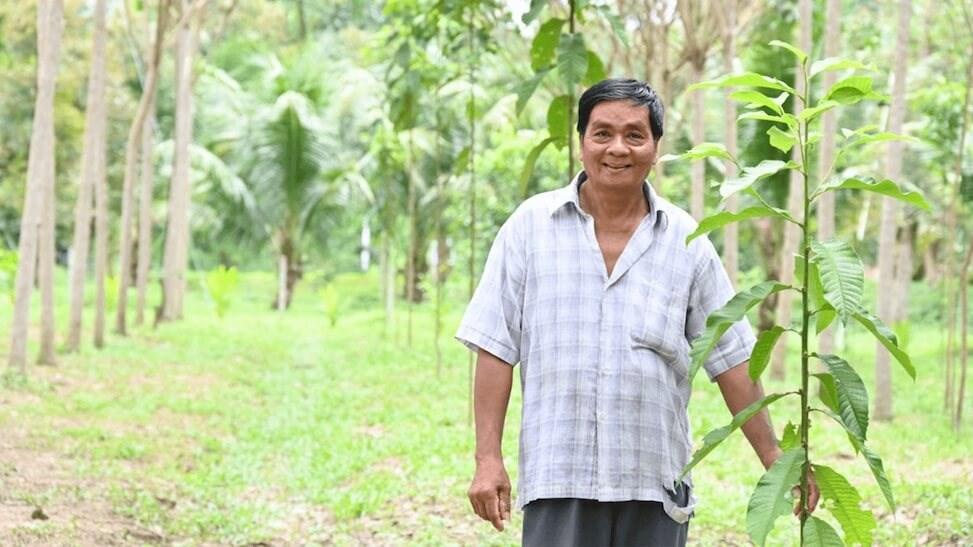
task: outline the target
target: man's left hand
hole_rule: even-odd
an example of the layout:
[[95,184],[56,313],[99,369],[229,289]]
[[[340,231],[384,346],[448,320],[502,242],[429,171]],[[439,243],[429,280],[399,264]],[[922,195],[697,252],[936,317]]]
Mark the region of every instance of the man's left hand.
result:
[[[812,471],[809,475],[808,480],[808,513],[813,513],[815,510],[820,497],[819,489]],[[795,486],[792,492],[797,499],[793,512],[795,516],[800,516],[802,508],[801,490],[799,486]]]

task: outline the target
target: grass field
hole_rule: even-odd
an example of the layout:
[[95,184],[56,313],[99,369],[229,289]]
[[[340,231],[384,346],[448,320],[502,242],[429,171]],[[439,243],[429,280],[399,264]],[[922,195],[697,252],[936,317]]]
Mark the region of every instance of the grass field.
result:
[[[437,376],[431,307],[416,308],[412,346],[407,343],[407,313],[401,304],[396,311],[395,328],[387,332],[381,309],[345,309],[335,327],[328,325],[320,300],[309,287],[300,288],[293,309],[283,314],[269,310],[272,279],[247,275],[228,316],[219,320],[201,291],[191,291],[183,322],[135,329],[128,337],[110,336],[107,349],[62,356],[58,368],[31,368],[26,382],[7,377],[0,389],[0,545],[142,544],[518,545],[521,514],[515,511],[512,525],[500,534],[472,514],[465,495],[473,469],[473,433],[468,424],[468,352],[451,338],[463,306],[454,302],[444,322],[443,368]],[[812,430],[812,455],[843,472],[859,489],[878,518],[877,545],[973,545],[973,407],[961,435],[952,431],[942,409],[942,333],[933,323],[913,324],[909,349],[920,373],[916,382],[895,370],[895,421],[871,425],[869,442],[884,459],[900,507],[891,515],[862,460],[856,459],[842,432],[820,419]],[[689,532],[695,545],[747,545],[745,515],[749,495],[762,470],[742,436],[734,436],[698,467],[694,475],[700,502]],[[699,377],[690,410],[696,442],[708,431],[730,420],[716,389]],[[849,331],[844,353],[871,386],[873,343],[861,332]],[[515,482],[520,398],[516,384],[503,444],[507,466]],[[793,545],[796,537],[796,519],[780,518],[768,545]],[[772,407],[777,430],[799,417],[793,404]],[[6,363],[10,309],[0,306],[0,355]],[[770,381],[768,392],[794,388]],[[797,384],[796,364],[789,380]]]

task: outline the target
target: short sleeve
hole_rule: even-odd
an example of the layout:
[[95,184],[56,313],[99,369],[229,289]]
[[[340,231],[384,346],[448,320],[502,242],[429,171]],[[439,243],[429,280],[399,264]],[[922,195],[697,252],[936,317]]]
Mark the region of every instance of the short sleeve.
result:
[[523,241],[516,235],[515,214],[501,227],[492,245],[479,283],[465,312],[455,337],[473,351],[484,349],[512,366],[520,362],[520,353],[525,270],[525,252]]
[[[716,251],[708,239],[702,238],[699,261],[690,294],[686,325],[686,337],[690,342],[704,332],[707,316],[724,306],[735,294],[733,287]],[[726,371],[748,360],[756,340],[748,319],[744,317],[729,328],[718,342],[702,365],[711,381],[715,381],[716,377]]]

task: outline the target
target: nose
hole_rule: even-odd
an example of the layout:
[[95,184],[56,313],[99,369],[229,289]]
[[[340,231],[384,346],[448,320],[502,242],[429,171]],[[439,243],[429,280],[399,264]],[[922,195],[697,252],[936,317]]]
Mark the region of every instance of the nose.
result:
[[628,153],[628,149],[623,140],[623,138],[620,134],[611,139],[606,150],[607,153],[613,155],[625,155]]

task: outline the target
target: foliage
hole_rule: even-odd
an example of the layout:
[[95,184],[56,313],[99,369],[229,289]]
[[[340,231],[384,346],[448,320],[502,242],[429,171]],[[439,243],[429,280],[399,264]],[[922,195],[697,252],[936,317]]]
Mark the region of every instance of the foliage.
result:
[[0,299],[4,293],[9,296],[10,303],[13,304],[15,296],[15,281],[17,266],[17,252],[0,247]]
[[[893,510],[891,493],[881,459],[866,445],[868,424],[868,396],[863,381],[849,362],[839,356],[813,353],[809,349],[811,317],[817,315],[817,332],[824,330],[836,315],[844,325],[852,318],[866,328],[915,380],[915,369],[892,331],[863,307],[864,270],[853,248],[842,240],[818,241],[810,236],[811,207],[823,193],[840,189],[862,190],[888,196],[922,208],[929,207],[922,194],[891,181],[860,178],[826,179],[829,174],[821,172],[822,182],[813,188],[810,165],[812,138],[811,127],[823,112],[847,104],[883,98],[872,90],[871,78],[855,75],[838,81],[815,103],[808,92],[800,93],[781,81],[756,73],[739,73],[696,85],[702,88],[748,87],[749,91],[736,91],[731,97],[752,109],[749,117],[777,123],[766,132],[771,145],[785,152],[797,146],[799,161],[764,160],[755,167],[744,167],[740,177],[723,181],[719,191],[724,198],[739,192],[759,203],[737,214],[721,212],[700,221],[700,228],[687,237],[687,242],[717,227],[759,216],[786,215],[770,206],[757,189],[759,180],[782,170],[797,170],[803,181],[803,218],[787,219],[800,225],[804,239],[797,262],[796,287],[768,281],[740,292],[723,307],[709,315],[704,333],[692,344],[692,377],[728,327],[749,309],[778,290],[796,290],[802,295],[800,332],[801,348],[800,427],[790,436],[789,447],[756,484],[747,513],[748,531],[753,541],[763,546],[777,517],[790,511],[790,488],[799,484],[801,493],[800,542],[833,543],[837,536],[825,520],[811,519],[807,508],[807,487],[814,473],[827,509],[840,524],[847,544],[871,545],[875,519],[870,511],[861,507],[858,491],[838,472],[811,460],[809,437],[812,410],[832,418],[843,427],[855,451],[864,455]],[[865,68],[855,61],[831,60],[810,64],[806,53],[785,42],[773,41],[770,46],[782,48],[797,57],[805,90],[813,77],[827,71]],[[711,432],[684,472],[687,472],[754,413],[782,397],[774,394],[740,412],[730,425]],[[760,335],[750,375],[757,381],[766,366],[766,357],[787,325],[776,325]],[[823,362],[829,371],[814,374],[821,383],[820,397],[826,408],[811,406],[809,387],[809,360],[812,356]],[[698,146],[680,157],[727,157],[724,147],[710,144]],[[792,96],[804,106],[797,117],[780,108],[786,96]],[[876,142],[900,137],[861,130],[850,134]],[[775,98],[762,94],[765,88],[782,94]],[[856,141],[849,138],[841,148],[854,146]]]
[[233,296],[237,289],[239,282],[239,273],[235,267],[227,267],[222,265],[206,273],[206,285],[208,292],[214,303],[216,312],[218,317],[223,318],[231,306],[233,300]]

